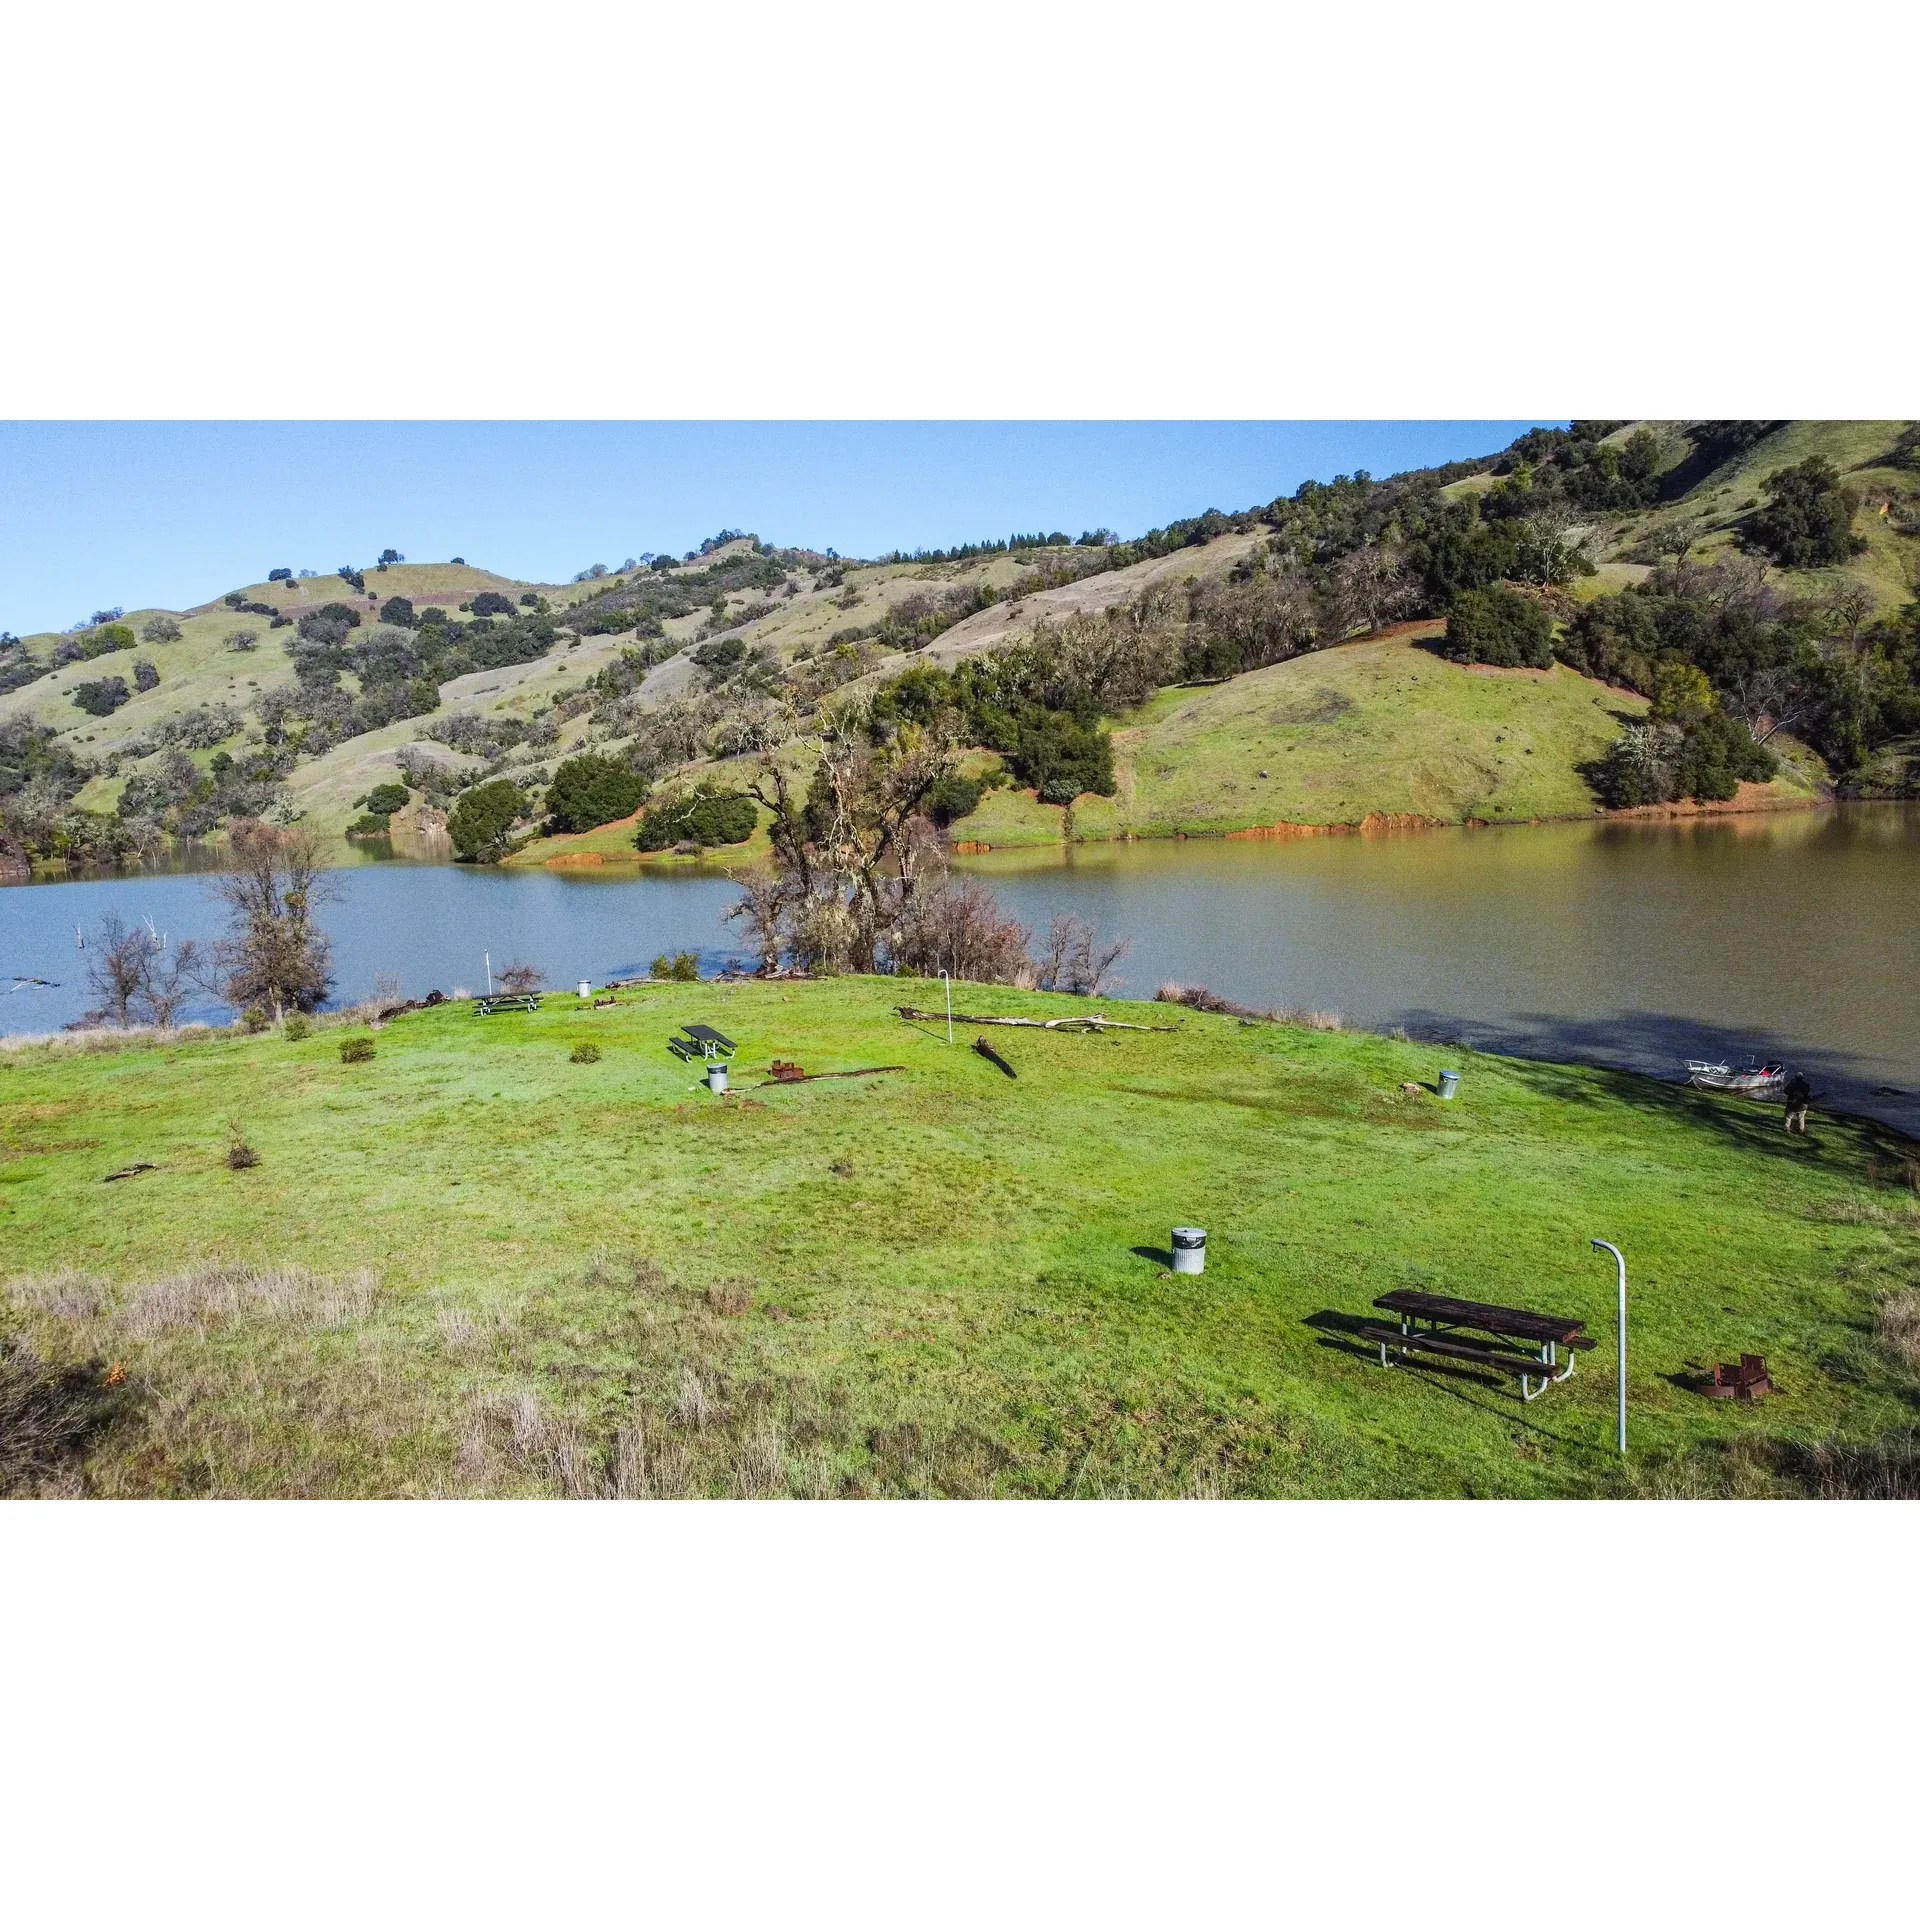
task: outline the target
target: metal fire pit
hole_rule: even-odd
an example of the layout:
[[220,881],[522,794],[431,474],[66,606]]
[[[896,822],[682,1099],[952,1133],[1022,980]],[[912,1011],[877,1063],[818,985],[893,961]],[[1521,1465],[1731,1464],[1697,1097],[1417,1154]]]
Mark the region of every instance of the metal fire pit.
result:
[[1752,1354],[1742,1354],[1737,1364],[1714,1363],[1711,1383],[1702,1389],[1706,1397],[1752,1401],[1777,1390],[1768,1374],[1764,1357]]

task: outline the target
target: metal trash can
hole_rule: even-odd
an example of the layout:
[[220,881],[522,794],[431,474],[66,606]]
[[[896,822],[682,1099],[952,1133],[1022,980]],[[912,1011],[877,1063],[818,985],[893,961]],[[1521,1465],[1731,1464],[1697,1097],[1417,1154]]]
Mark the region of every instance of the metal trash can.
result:
[[1207,1230],[1190,1227],[1177,1227],[1172,1230],[1172,1266],[1175,1273],[1198,1274],[1204,1271]]
[[593,996],[593,989],[590,981],[584,979],[579,982],[578,997],[583,1000],[590,1000]]
[[1461,1077],[1460,1072],[1453,1070],[1442,1070],[1439,1074],[1439,1095],[1444,1100],[1453,1100],[1460,1085]]
[[716,1059],[707,1064],[707,1084],[710,1091],[716,1094],[724,1094],[729,1090],[728,1081],[728,1067],[726,1062]]

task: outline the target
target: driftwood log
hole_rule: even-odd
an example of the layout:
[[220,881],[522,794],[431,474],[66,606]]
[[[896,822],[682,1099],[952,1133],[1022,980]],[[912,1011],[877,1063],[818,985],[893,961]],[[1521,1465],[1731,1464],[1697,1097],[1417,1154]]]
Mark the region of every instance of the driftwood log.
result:
[[[983,1016],[955,1013],[950,1017],[954,1023],[1013,1027],[1062,1032],[1099,1032],[1117,1030],[1163,1033],[1176,1032],[1177,1028],[1170,1026],[1155,1026],[1111,1020],[1097,1015],[1064,1016],[1045,1021],[1015,1016]],[[896,1009],[902,1019],[944,1023],[949,1017],[944,1011],[901,1006]]]
[[996,1066],[1009,1078],[1018,1078],[1015,1070],[1011,1065],[988,1041],[983,1035],[974,1039],[973,1050]]
[[765,1087],[802,1083],[840,1077],[860,1077],[904,1071],[902,1064],[861,1069],[808,1073],[776,1072],[760,1086]]

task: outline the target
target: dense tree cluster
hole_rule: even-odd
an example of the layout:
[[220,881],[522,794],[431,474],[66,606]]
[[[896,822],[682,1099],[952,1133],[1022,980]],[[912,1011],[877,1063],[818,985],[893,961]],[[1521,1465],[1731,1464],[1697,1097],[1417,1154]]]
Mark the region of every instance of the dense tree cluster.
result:
[[1859,495],[1842,485],[1839,471],[1829,460],[1816,456],[1771,474],[1764,483],[1765,503],[1747,522],[1747,540],[1785,568],[1814,568],[1838,565],[1865,547],[1866,541],[1852,534],[1852,522],[1859,505]]
[[499,777],[468,788],[460,796],[449,816],[448,831],[456,852],[463,858],[484,863],[497,860],[507,849],[513,828],[526,811],[526,798],[519,786],[511,780]]
[[555,771],[546,793],[546,804],[553,827],[562,833],[581,833],[633,814],[647,797],[648,783],[624,760],[596,753],[583,753],[562,761]]
[[750,837],[760,816],[752,797],[705,780],[683,795],[654,802],[643,816],[633,844],[641,851],[661,851],[684,843],[708,847],[743,843]]
[[1467,664],[1544,669],[1554,665],[1553,620],[1544,605],[1503,585],[1464,590],[1451,603],[1442,649],[1448,657]]
[[[1713,702],[1761,749],[1776,730],[1788,729],[1818,749],[1843,784],[1858,779],[1872,753],[1887,743],[1920,732],[1920,609],[1912,602],[1898,617],[1874,619],[1872,595],[1846,583],[1819,596],[1788,595],[1769,582],[1758,560],[1732,555],[1705,566],[1680,563],[1658,569],[1647,582],[1580,608],[1557,644],[1561,657],[1582,672],[1640,691],[1658,701],[1676,669],[1696,671]],[[1684,702],[1661,718],[1684,729],[1696,725]]]

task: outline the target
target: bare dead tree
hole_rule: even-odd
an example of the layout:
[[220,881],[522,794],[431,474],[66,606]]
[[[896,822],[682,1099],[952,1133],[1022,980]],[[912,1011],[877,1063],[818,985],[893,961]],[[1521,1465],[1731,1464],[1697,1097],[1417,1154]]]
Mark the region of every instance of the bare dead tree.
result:
[[85,1016],[90,1024],[103,1025],[111,1023],[124,1028],[133,1025],[134,1013],[146,990],[153,939],[145,927],[128,927],[114,911],[105,914],[88,953],[87,980],[96,1000]]
[[193,991],[209,987],[209,957],[199,943],[188,937],[149,952],[140,998],[153,1026],[167,1031],[175,1026],[180,1011]]
[[228,932],[214,948],[223,993],[236,1007],[259,1007],[279,1022],[288,1010],[312,1011],[324,1001],[332,983],[330,942],[314,920],[314,909],[334,888],[333,876],[321,868],[319,842],[308,830],[242,820],[233,824],[229,838],[236,865],[213,880],[213,892],[226,903],[231,916]]
[[1107,978],[1130,944],[1124,940],[1102,950],[1096,925],[1073,916],[1056,914],[1049,924],[1046,953],[1039,966],[1039,983],[1043,990],[1093,996],[1100,995]]

